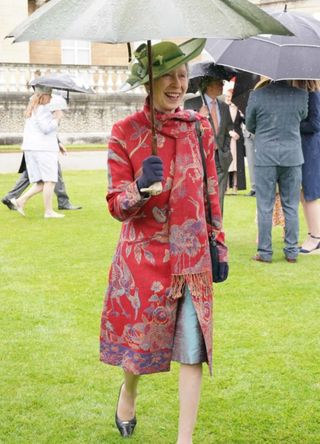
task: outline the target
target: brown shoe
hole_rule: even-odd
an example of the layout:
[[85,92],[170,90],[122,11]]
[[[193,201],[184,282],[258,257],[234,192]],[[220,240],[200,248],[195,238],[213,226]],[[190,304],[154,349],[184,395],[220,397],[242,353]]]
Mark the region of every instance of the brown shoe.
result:
[[298,261],[296,260],[298,259],[294,258],[285,257],[286,261],[289,263],[295,263]]
[[256,255],[252,257],[252,261],[253,260],[260,262],[267,263],[271,263],[272,261],[273,260],[268,260],[264,259],[258,254],[256,254]]

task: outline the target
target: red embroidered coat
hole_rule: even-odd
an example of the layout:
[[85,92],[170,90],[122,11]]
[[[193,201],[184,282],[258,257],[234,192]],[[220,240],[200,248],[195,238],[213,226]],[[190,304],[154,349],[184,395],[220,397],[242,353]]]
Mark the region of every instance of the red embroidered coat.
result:
[[[201,225],[206,224],[204,211],[203,172],[198,141],[195,129],[195,121],[200,119],[203,132],[203,141],[206,157],[210,202],[221,261],[227,261],[227,250],[224,244],[218,195],[218,184],[215,164],[212,132],[207,120],[195,112],[176,110],[172,129],[171,122],[161,121],[166,117],[157,116],[158,155],[162,159],[164,167],[163,193],[144,199],[137,190],[136,179],[140,176],[143,159],[151,155],[151,135],[147,103],[143,110],[132,115],[114,125],[109,143],[108,162],[109,186],[107,197],[110,214],[123,223],[121,233],[109,274],[109,284],[104,303],[101,322],[100,355],[103,362],[121,367],[128,372],[140,374],[168,371],[170,366],[178,299],[172,295],[172,263],[177,250],[183,250],[184,256],[178,257],[178,267],[183,261],[182,274],[186,270],[185,281],[188,285],[205,341],[210,371],[212,363],[212,319],[213,299],[211,282],[202,282],[201,292],[189,274],[189,268],[185,265],[187,257],[197,271],[210,270],[210,259],[207,241],[200,237]],[[170,216],[175,210],[176,218],[194,205],[195,216],[175,225],[179,230],[170,229]],[[184,183],[195,184],[196,188],[190,196]],[[171,198],[175,187],[175,200]],[[183,182],[187,175],[189,182]],[[173,238],[176,230],[179,234]]]

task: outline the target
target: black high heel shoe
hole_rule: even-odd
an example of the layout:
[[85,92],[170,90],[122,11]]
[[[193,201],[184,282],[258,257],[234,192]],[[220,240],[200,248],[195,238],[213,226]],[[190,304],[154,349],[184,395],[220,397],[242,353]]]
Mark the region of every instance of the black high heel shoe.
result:
[[124,421],[119,418],[117,413],[119,401],[123,384],[122,384],[120,388],[119,393],[117,405],[115,415],[115,422],[118,429],[122,437],[129,437],[133,434],[135,427],[137,423],[136,416],[129,420]]
[[[311,250],[303,249],[301,246],[299,253],[307,255],[308,254],[319,254],[320,252],[320,241],[319,241],[316,246],[312,249]],[[320,237],[315,236],[309,233],[307,234],[309,234],[311,238],[315,239],[320,240]]]

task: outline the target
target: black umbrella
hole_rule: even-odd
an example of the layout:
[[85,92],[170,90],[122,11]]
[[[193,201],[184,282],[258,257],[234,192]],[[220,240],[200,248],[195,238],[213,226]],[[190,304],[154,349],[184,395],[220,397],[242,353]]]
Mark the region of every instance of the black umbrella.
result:
[[309,15],[296,12],[288,12],[286,8],[284,12],[270,14],[294,33],[294,36],[262,35],[242,40],[233,41],[224,39],[207,39],[206,49],[212,57],[215,63],[268,77],[273,80],[296,79],[320,79],[320,21]]
[[36,86],[40,86],[49,87],[53,89],[59,90],[63,90],[67,91],[67,102],[69,99],[69,92],[90,93],[95,93],[94,89],[84,84],[84,83],[81,79],[74,77],[69,76],[71,75],[65,74],[52,74],[50,75],[38,77],[29,82],[29,86],[35,87]]
[[229,80],[236,75],[237,72],[233,69],[216,64],[212,62],[202,62],[198,63],[195,63],[190,66],[188,93],[196,93],[199,89],[199,85],[202,80],[207,77],[218,80]]

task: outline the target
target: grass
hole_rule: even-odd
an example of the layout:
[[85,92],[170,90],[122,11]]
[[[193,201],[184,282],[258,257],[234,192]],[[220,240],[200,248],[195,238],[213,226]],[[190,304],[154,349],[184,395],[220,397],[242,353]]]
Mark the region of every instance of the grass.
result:
[[[104,171],[65,172],[64,176],[73,202],[83,204],[83,210],[67,213],[63,220],[43,220],[41,198],[37,197],[28,203],[26,219],[0,205],[0,273],[1,291],[0,326],[1,330],[0,419],[0,442],[7,444],[26,443],[47,444],[100,443],[115,444],[123,442],[114,426],[114,410],[122,375],[119,369],[98,362],[98,344],[100,315],[108,270],[121,225],[107,214],[104,197],[106,178]],[[262,264],[249,260],[256,250],[255,199],[241,196],[226,196],[225,201],[225,224],[230,252],[231,277],[225,283],[216,285],[214,378],[210,379],[205,368],[199,417],[193,444],[258,444],[263,443],[320,444],[319,281],[319,256],[299,258],[298,264],[289,264],[283,260],[281,229],[274,228],[274,259],[272,264]],[[175,444],[178,410],[177,387],[178,365],[174,364],[171,372],[142,378],[137,414],[138,424],[132,444]],[[14,182],[16,175],[8,174],[0,176],[0,195],[4,195]],[[301,216],[303,234],[306,229]]]
[[[71,145],[66,145],[66,149],[69,151],[104,151],[106,148],[106,144],[83,144],[81,145],[73,144]],[[21,145],[0,145],[0,154],[3,153],[10,153],[21,152]]]

